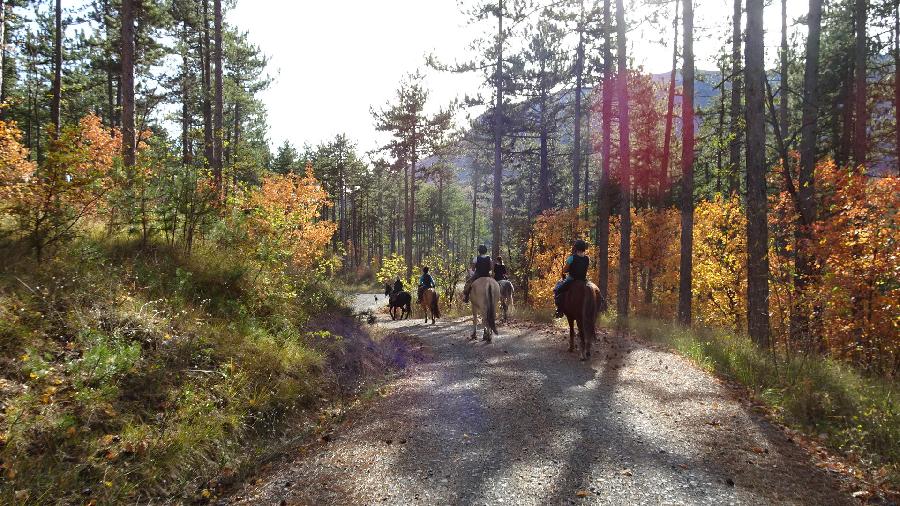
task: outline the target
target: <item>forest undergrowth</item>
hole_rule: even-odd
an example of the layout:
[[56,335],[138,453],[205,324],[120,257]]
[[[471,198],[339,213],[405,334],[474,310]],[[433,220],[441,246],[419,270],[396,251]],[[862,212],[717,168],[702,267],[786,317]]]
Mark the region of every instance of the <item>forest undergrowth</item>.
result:
[[262,459],[309,431],[318,409],[341,397],[357,394],[362,384],[392,368],[392,350],[382,348],[348,313],[338,295],[319,281],[301,284],[238,260],[234,252],[201,242],[189,257],[159,240],[141,247],[140,242],[91,234],[77,240],[40,265],[14,242],[1,244],[6,262],[0,268],[0,435],[0,504],[108,504],[165,498],[210,499],[217,487],[237,479]]

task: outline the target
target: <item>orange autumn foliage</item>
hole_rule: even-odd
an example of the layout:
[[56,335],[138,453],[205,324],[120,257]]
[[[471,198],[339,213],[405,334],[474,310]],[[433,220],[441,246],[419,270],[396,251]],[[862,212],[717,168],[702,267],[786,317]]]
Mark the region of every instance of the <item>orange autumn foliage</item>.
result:
[[256,242],[258,252],[263,256],[274,259],[289,258],[294,267],[301,271],[312,268],[325,256],[328,244],[336,229],[336,224],[329,220],[320,219],[323,209],[330,205],[327,193],[308,167],[304,176],[295,174],[275,175],[264,178],[261,187],[250,194],[247,204],[252,213],[249,225],[249,237]]
[[[868,177],[862,169],[844,170],[826,159],[816,167],[816,201],[819,209],[810,247],[817,264],[817,274],[808,290],[809,308],[819,308],[812,318],[823,352],[885,376],[900,373],[900,229],[897,204],[900,200],[900,179],[895,176]],[[739,197],[716,197],[696,203],[694,222],[693,290],[695,321],[701,325],[746,331],[746,216]],[[638,314],[667,319],[673,318],[677,302],[680,221],[677,209],[633,210],[631,301]],[[787,190],[773,195],[770,201],[770,308],[773,342],[782,351],[800,351],[803,344],[790,342],[788,322],[792,304],[797,298],[793,282],[795,241],[796,209]],[[526,251],[532,305],[552,308],[552,288],[559,276],[559,270],[574,237],[586,237],[590,227],[571,208],[545,213],[535,220]],[[618,283],[619,219],[613,215],[610,221],[608,294],[614,299]],[[591,279],[596,279],[596,251],[591,251]],[[784,181],[773,177],[772,188],[780,188]]]
[[21,143],[22,134],[15,122],[8,122],[0,120],[0,211],[14,203],[21,195],[34,172],[36,167],[34,163],[28,159],[28,150]]
[[823,270],[819,287],[814,291],[822,308],[822,338],[828,348],[838,355],[867,367],[882,364],[880,372],[900,369],[900,261],[900,221],[897,216],[900,199],[900,177],[890,176],[873,178],[866,176],[863,169],[842,169],[829,161],[817,165],[816,172],[821,210],[814,232],[814,250]]
[[77,224],[84,218],[95,213],[112,183],[110,175],[116,158],[121,150],[121,137],[117,130],[104,127],[98,116],[90,115],[81,119],[79,124],[63,128],[58,138],[51,141],[46,159],[42,165],[37,167],[18,185],[7,210],[17,221],[19,231],[27,237],[36,254],[40,258],[45,248],[50,245],[73,235]]
[[674,317],[673,311],[677,302],[680,218],[679,211],[673,208],[660,210],[652,209],[635,209],[632,214],[632,292],[635,298],[634,303],[638,314],[669,318]]
[[[533,306],[545,308],[553,307],[552,289],[561,278],[561,272],[566,258],[571,252],[573,243],[577,238],[588,238],[590,223],[582,218],[580,210],[572,209],[564,209],[555,211],[546,211],[538,216],[532,229],[526,248],[530,270],[530,284],[529,297]],[[587,279],[596,278],[593,261]],[[594,259],[593,248],[588,247],[588,256]]]
[[694,245],[693,295],[697,322],[705,325],[743,331],[746,320],[746,217],[737,195],[726,199],[718,195],[714,200],[699,202],[695,208],[693,237]]

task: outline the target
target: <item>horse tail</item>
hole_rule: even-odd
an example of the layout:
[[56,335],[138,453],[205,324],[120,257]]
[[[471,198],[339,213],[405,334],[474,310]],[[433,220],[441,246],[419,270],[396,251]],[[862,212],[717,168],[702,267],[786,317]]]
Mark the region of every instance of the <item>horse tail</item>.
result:
[[431,299],[431,307],[433,316],[440,319],[440,313],[438,295],[435,290]]
[[487,297],[486,320],[486,324],[495,334],[497,333],[496,324],[496,309],[494,299],[493,286],[499,286],[495,283],[487,283]]
[[596,321],[598,310],[598,306],[599,290],[593,284],[589,283],[585,287],[585,295],[583,299],[582,315],[584,328],[583,331],[586,339],[591,341],[595,338],[596,332]]

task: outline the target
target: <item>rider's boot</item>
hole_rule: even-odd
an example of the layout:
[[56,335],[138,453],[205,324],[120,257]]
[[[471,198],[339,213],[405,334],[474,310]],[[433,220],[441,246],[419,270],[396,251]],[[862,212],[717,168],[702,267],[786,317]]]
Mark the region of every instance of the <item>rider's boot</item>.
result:
[[554,292],[555,313],[554,317],[556,318],[560,318],[564,316],[564,314],[560,306],[560,294]]

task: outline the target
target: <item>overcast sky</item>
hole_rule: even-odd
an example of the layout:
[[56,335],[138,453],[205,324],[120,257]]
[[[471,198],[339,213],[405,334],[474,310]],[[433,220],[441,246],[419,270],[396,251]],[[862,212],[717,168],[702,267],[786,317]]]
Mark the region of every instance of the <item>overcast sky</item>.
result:
[[[424,55],[432,53],[445,61],[466,60],[469,45],[478,32],[477,27],[470,27],[456,0],[238,0],[237,7],[229,13],[228,21],[250,33],[250,37],[270,59],[270,71],[276,80],[261,96],[268,109],[271,143],[276,146],[286,139],[299,147],[304,143],[315,144],[344,132],[364,150],[375,148],[384,139],[373,129],[370,108],[383,106],[393,96],[399,81],[405,74],[424,67]],[[650,73],[666,72],[671,66],[671,47],[658,44],[659,39],[670,40],[674,4],[667,3],[657,7],[630,7],[626,15],[631,20],[643,19],[653,9],[659,9],[666,27],[641,23],[628,34],[629,54]],[[732,12],[732,0],[695,0],[696,52],[698,69],[714,69],[713,57],[721,50]],[[457,97],[478,92],[481,78],[475,75],[452,75],[428,71],[426,82],[435,105],[444,104]],[[765,13],[767,60],[776,58],[780,39],[780,1],[773,1]],[[789,24],[805,13],[805,1],[788,0]],[[805,33],[805,26],[795,25],[789,31]]]

